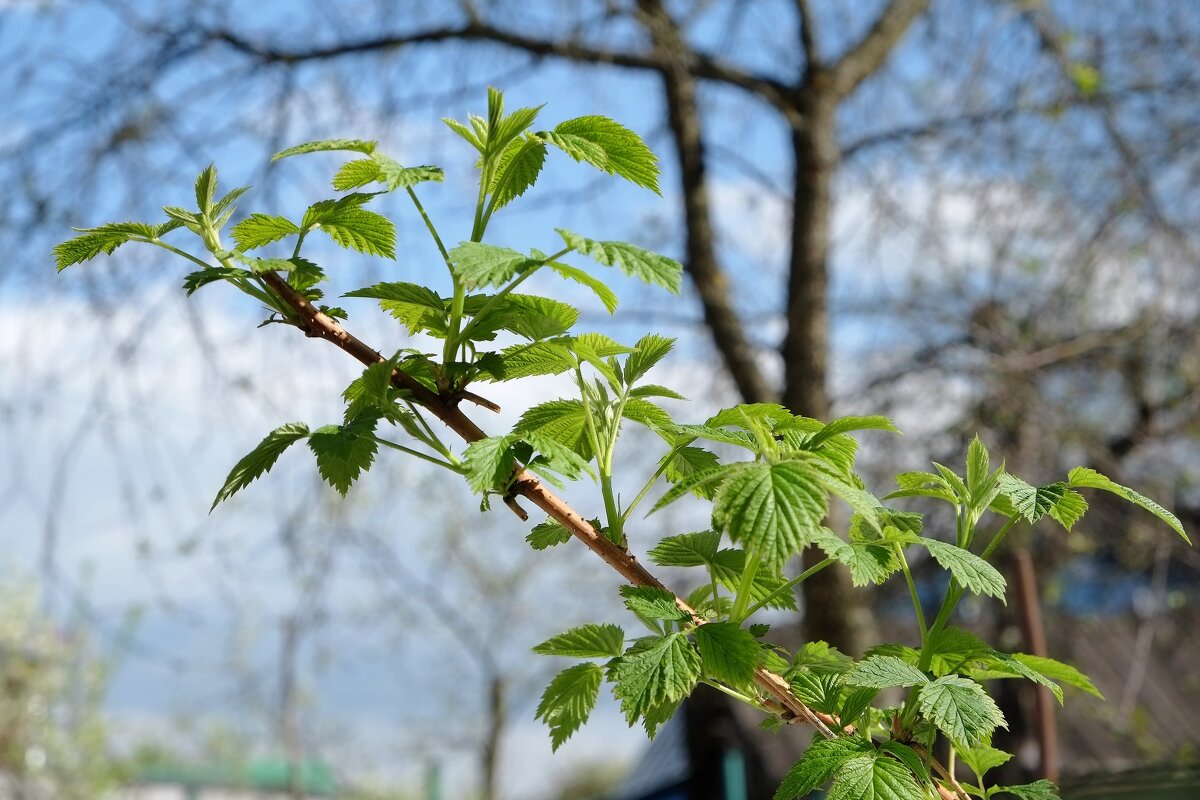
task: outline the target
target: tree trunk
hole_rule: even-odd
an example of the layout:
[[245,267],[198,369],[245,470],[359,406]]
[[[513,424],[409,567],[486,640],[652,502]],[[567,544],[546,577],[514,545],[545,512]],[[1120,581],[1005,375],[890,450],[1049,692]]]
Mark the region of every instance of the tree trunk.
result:
[[[829,417],[830,407],[827,389],[828,313],[827,307],[828,265],[832,219],[832,191],[839,153],[836,137],[836,100],[818,73],[798,98],[800,122],[792,128],[794,174],[792,236],[786,304],[787,331],[780,348],[784,364],[783,405],[793,412],[822,419]],[[823,640],[852,655],[861,652],[870,617],[851,587],[848,571],[839,564],[815,574],[803,584],[806,634],[810,640]],[[802,555],[805,569],[825,558],[812,547]]]
[[482,800],[494,800],[498,795],[498,770],[501,739],[506,722],[505,685],[503,677],[494,674],[489,681],[487,728],[482,748],[482,762],[483,784],[481,795]]
[[688,47],[680,32],[658,0],[638,0],[643,24],[651,35],[654,48],[660,59],[665,105],[677,155],[686,231],[684,265],[700,298],[707,326],[738,392],[745,402],[770,402],[775,395],[759,368],[754,350],[746,336],[733,304],[733,295],[727,276],[717,261],[708,192],[706,165],[700,113],[697,101],[697,81],[687,63]]

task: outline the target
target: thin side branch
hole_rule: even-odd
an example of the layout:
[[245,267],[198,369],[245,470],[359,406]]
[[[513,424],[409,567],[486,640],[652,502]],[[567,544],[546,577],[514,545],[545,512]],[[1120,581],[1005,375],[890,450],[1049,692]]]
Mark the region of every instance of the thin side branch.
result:
[[851,93],[866,79],[878,71],[915,19],[926,10],[929,4],[928,0],[892,0],[860,41],[837,60],[829,69],[835,94],[842,97]]
[[[255,42],[232,30],[215,28],[208,36],[260,62],[292,64],[300,62],[328,60],[350,55],[400,49],[406,46],[459,40],[491,42],[518,49],[539,57],[559,58],[582,63],[658,71],[662,66],[655,53],[645,54],[599,48],[577,41],[556,41],[540,39],[500,28],[476,18],[458,26],[436,28],[404,34],[388,34],[324,46],[296,49]],[[782,109],[790,105],[791,86],[773,78],[748,72],[704,54],[688,50],[689,70],[698,77],[743,89]]]

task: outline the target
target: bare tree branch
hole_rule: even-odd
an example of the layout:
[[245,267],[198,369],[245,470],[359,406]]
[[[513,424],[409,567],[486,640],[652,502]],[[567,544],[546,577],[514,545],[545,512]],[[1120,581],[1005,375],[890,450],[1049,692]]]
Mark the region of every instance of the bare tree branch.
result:
[[928,0],[892,0],[861,40],[837,60],[830,70],[833,90],[837,96],[843,97],[851,93],[864,80],[877,72],[912,23],[928,6]]
[[[349,55],[399,49],[406,46],[458,40],[491,42],[504,45],[542,57],[560,58],[581,63],[660,71],[665,67],[655,54],[634,53],[600,48],[574,40],[550,41],[503,29],[479,20],[472,20],[458,26],[436,28],[405,34],[392,34],[309,48],[289,48],[253,41],[230,29],[215,29],[209,32],[209,39],[226,45],[263,63],[292,63],[333,59]],[[688,71],[697,77],[722,83],[748,91],[781,110],[790,106],[791,87],[777,79],[744,71],[689,48],[684,51]]]
[[822,62],[815,25],[815,21],[808,0],[796,0],[796,6],[798,17],[799,37],[804,54],[806,69],[806,76],[810,76],[821,69]]

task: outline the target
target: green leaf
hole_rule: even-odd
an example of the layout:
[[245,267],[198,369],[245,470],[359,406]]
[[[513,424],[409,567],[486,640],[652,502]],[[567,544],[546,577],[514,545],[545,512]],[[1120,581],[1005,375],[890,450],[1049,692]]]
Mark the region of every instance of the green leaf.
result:
[[682,266],[674,260],[624,242],[592,240],[561,228],[556,230],[568,246],[606,266],[615,266],[628,275],[651,285],[657,285],[677,294],[681,286]]
[[1023,800],[1059,800],[1060,795],[1057,785],[1046,779],[1041,779],[1032,783],[1010,786],[997,787],[992,790],[992,795],[1001,794],[1011,794]]
[[692,618],[678,606],[675,595],[665,589],[649,586],[636,586],[626,585],[619,588],[627,609],[642,618],[672,621],[688,621]]
[[581,400],[561,399],[546,402],[528,409],[522,416],[514,428],[515,434],[539,433],[554,439],[569,447],[584,458],[590,460],[592,453],[588,437],[586,413]]
[[[714,453],[695,446],[683,446],[672,450],[664,456],[665,466],[662,474],[669,482],[677,484],[695,475],[719,468],[719,459]],[[692,490],[700,497],[711,499],[714,493],[710,486],[702,485]]]
[[1062,688],[1056,683],[1040,673],[1034,670],[1012,655],[999,652],[992,651],[989,667],[983,674],[972,672],[972,676],[980,680],[984,680],[995,675],[996,670],[1023,678],[1049,689],[1061,706],[1064,702],[1064,696]]
[[255,249],[282,239],[290,235],[299,234],[299,228],[289,220],[284,217],[255,213],[240,222],[231,229],[231,233],[239,249],[244,251]]
[[1088,508],[1088,504],[1081,494],[1071,489],[1067,489],[1061,498],[1050,510],[1050,516],[1055,519],[1068,532],[1083,517]]
[[667,412],[655,404],[643,399],[635,398],[628,398],[622,410],[623,417],[643,425],[655,431],[668,432],[674,427],[674,422]]
[[337,191],[345,191],[361,187],[374,182],[381,181],[383,177],[379,164],[371,158],[353,160],[342,165],[335,174],[332,180],[332,188]]
[[791,661],[791,666],[817,672],[844,673],[852,666],[852,659],[834,647],[823,641],[807,642],[797,649]]
[[528,462],[531,469],[549,469],[571,480],[577,480],[584,472],[595,477],[588,461],[578,454],[569,446],[548,435],[537,433],[527,433],[523,437],[539,454]]
[[376,419],[373,415],[363,415],[343,425],[327,425],[313,431],[309,437],[309,446],[315,455],[319,474],[337,491],[345,497],[351,484],[356,481],[362,472],[368,470],[373,462],[378,446],[373,435]]
[[614,313],[619,303],[617,295],[603,282],[580,269],[558,262],[547,262],[546,266],[563,278],[575,282],[588,288],[597,296],[610,314]]
[[461,137],[482,153],[484,149],[483,141],[480,138],[471,128],[456,120],[443,117],[441,121]]
[[[977,434],[971,441],[968,447],[966,481],[973,503],[977,507],[986,507],[987,504],[982,502],[986,495],[991,489],[990,454]],[[997,477],[1004,473],[996,473]]]
[[648,738],[653,740],[662,726],[672,718],[679,707],[681,701],[672,701],[648,709],[642,719],[643,728]]
[[969,505],[970,501],[970,493],[962,479],[952,470],[941,464],[934,462],[934,467],[951,493],[956,498],[955,502],[964,505]]
[[501,491],[506,488],[511,480],[517,463],[511,449],[513,436],[493,436],[478,440],[469,444],[464,454],[464,462],[468,483],[474,491],[481,493],[493,490]]
[[534,185],[544,164],[546,153],[546,146],[542,141],[532,139],[515,139],[509,143],[500,158],[496,167],[495,176],[489,189],[495,209],[501,208],[524,193]]
[[559,673],[545,689],[534,716],[549,725],[551,735],[552,749],[556,751],[588,718],[596,703],[603,674],[601,666],[590,663],[583,663],[568,668]]
[[661,638],[641,641],[611,663],[608,676],[615,684],[613,692],[620,704],[630,725],[640,716],[647,715],[660,706],[678,701],[690,694],[700,675],[700,656],[683,633],[673,633]]
[[402,282],[386,282],[345,293],[343,297],[369,298],[378,300],[380,308],[390,314],[405,325],[411,334],[434,327],[439,329],[445,313],[445,306],[440,296],[427,287],[417,284]]
[[163,206],[162,210],[170,219],[173,223],[186,226],[190,229],[198,233],[200,220],[197,214],[180,207],[174,206]]
[[888,495],[883,499],[890,499],[900,497],[925,496],[940,499],[952,504],[958,503],[950,487],[941,476],[921,471],[912,471],[898,474],[896,480],[899,490]]
[[964,671],[963,666],[969,662],[990,656],[993,649],[974,634],[957,627],[948,626],[930,636],[929,648],[932,655],[930,669],[937,677],[954,672]]
[[611,658],[621,655],[624,639],[624,632],[620,627],[610,624],[586,624],[555,636],[532,648],[533,652],[543,655],[586,658]]
[[[568,331],[577,321],[579,313],[574,307],[547,297],[510,293],[500,298],[487,313],[476,316],[472,329],[471,339],[486,338],[489,331],[507,330],[534,341],[557,337]],[[479,314],[488,298],[480,295],[472,295],[467,298],[464,311],[469,315]]]
[[[781,591],[786,581],[777,568],[761,564],[749,589],[749,598],[752,603],[760,603],[770,598],[766,607],[779,609],[796,610],[796,603],[793,591]],[[737,592],[741,586],[741,580],[745,567],[745,551],[740,549],[722,549],[714,557],[712,566],[718,581],[732,592]]]
[[878,690],[869,687],[847,692],[837,715],[843,725],[852,725],[857,724],[859,719],[868,709],[878,694]]
[[725,479],[730,475],[740,471],[743,467],[739,464],[727,466],[720,465],[683,476],[662,496],[651,511],[652,514],[665,507],[689,492],[695,492],[699,494],[711,486]]
[[879,750],[897,759],[907,768],[909,772],[918,777],[918,781],[924,784],[929,784],[930,780],[929,769],[924,760],[911,746],[893,740],[881,743]]
[[199,212],[203,215],[209,215],[211,210],[217,186],[217,172],[215,166],[210,163],[198,176],[195,183],[195,195]]
[[744,403],[722,409],[705,421],[705,426],[716,427],[737,426],[751,431],[753,422],[763,424],[770,430],[794,421],[793,415],[782,406],[772,403]]
[[809,441],[809,446],[814,448],[835,436],[853,431],[864,430],[882,430],[898,433],[900,432],[889,418],[881,416],[848,416],[830,422],[813,435]]
[[520,108],[497,120],[493,120],[489,112],[488,138],[487,147],[489,152],[499,152],[506,149],[531,126],[543,106],[527,107]]
[[835,559],[844,564],[850,569],[853,586],[862,586],[883,583],[890,575],[902,568],[891,544],[881,544],[864,541],[844,541],[832,531],[826,528],[819,528],[812,534],[812,540],[827,556]]
[[407,414],[398,410],[390,395],[392,373],[396,366],[396,358],[372,364],[365,368],[360,376],[353,380],[341,394],[347,405],[344,414],[344,419],[347,423],[361,415],[373,412],[392,421],[399,421],[402,414]]
[[1011,501],[1015,509],[1030,522],[1035,522],[1050,512],[1063,497],[1068,489],[1064,483],[1059,482],[1040,487],[1036,487],[1015,476],[1006,473],[999,476],[999,485],[1000,493]]
[[515,345],[496,355],[496,363],[488,365],[488,372],[493,379],[503,381],[538,375],[556,375],[572,370],[576,364],[568,348],[560,341],[551,340]]
[[717,529],[729,532],[732,541],[744,541],[748,548],[761,552],[765,565],[778,567],[808,544],[826,512],[826,496],[804,465],[798,462],[783,462],[773,465],[763,462],[752,462],[732,474],[718,489],[713,512],[713,522]]
[[672,566],[685,567],[711,564],[717,553],[720,543],[720,534],[712,531],[680,534],[662,539],[657,546],[649,551],[648,556],[658,566]]
[[253,276],[250,271],[238,268],[214,267],[202,269],[187,274],[184,279],[183,286],[189,296],[202,287],[217,281],[233,278],[247,278]]
[[1054,681],[1079,689],[1098,698],[1103,700],[1103,695],[1089,678],[1075,667],[1051,658],[1019,653],[1015,653],[1012,657],[1043,676]]
[[385,182],[388,191],[394,191],[401,188],[406,188],[422,182],[442,182],[444,178],[444,173],[438,166],[424,165],[413,167],[405,167],[392,159],[379,153],[375,153],[372,158],[378,166],[381,180]]
[[248,454],[238,461],[227,477],[211,506],[210,511],[220,503],[228,499],[270,470],[284,450],[295,442],[308,436],[310,431],[303,423],[290,423],[281,426],[270,433]]
[[922,537],[919,543],[927,548],[932,556],[944,569],[948,570],[958,583],[973,593],[994,597],[1004,602],[1006,585],[1004,577],[990,564],[975,554],[951,544],[928,538]]
[[633,388],[629,392],[629,396],[634,397],[656,397],[680,400],[686,400],[687,398],[667,387],[654,384],[647,384]]
[[845,683],[856,686],[880,689],[896,686],[909,687],[927,683],[928,679],[921,671],[896,657],[883,655],[873,655],[855,664],[842,678]]
[[759,448],[758,443],[753,436],[745,431],[704,425],[689,424],[677,426],[678,437],[692,439],[699,438],[733,445],[745,448],[757,453]]
[[558,147],[577,162],[585,162],[611,175],[617,175],[661,195],[657,181],[659,172],[656,156],[637,134],[611,119],[601,116],[585,116],[561,122],[552,132],[544,132],[537,134],[544,140]]
[[882,533],[883,521],[886,512],[879,499],[857,485],[860,481],[854,476],[850,477],[853,483],[835,474],[822,462],[817,462],[816,467],[809,472],[814,480],[849,505],[859,519],[859,525],[865,525],[877,533]]
[[694,633],[705,672],[714,678],[734,686],[743,686],[752,682],[755,670],[760,661],[761,646],[750,632],[731,622],[715,622],[697,626]]
[[624,372],[626,384],[632,385],[647,374],[659,361],[669,353],[674,346],[676,340],[654,334],[650,334],[641,338],[634,346],[634,352],[629,355],[626,361]]
[[1107,491],[1122,497],[1156,516],[1166,523],[1187,542],[1192,543],[1178,518],[1171,512],[1153,500],[1127,487],[1120,485],[1094,470],[1084,467],[1076,467],[1068,473],[1068,485],[1074,488],[1093,488]]
[[956,748],[958,756],[972,771],[980,782],[989,770],[1003,765],[1013,758],[1011,754],[993,747],[988,743],[982,742],[972,746],[960,746]]
[[550,519],[540,523],[533,528],[530,534],[526,535],[526,540],[534,550],[543,550],[569,541],[572,535],[568,529],[556,520]]
[[111,254],[120,246],[137,237],[152,239],[158,236],[158,228],[144,223],[130,222],[110,223],[92,228],[76,229],[81,235],[56,245],[52,251],[56,261],[57,270],[61,271],[69,266],[90,260],[102,253]]
[[971,744],[990,739],[992,731],[999,726],[1007,727],[1002,712],[979,684],[969,679],[954,675],[947,675],[925,685],[919,691],[918,699],[922,713],[955,743]]
[[315,152],[336,151],[355,151],[370,155],[374,151],[377,143],[373,141],[369,141],[349,139],[327,139],[309,142],[286,149],[277,153],[272,156],[272,161],[296,155]]
[[859,737],[843,737],[828,739],[816,737],[803,756],[788,772],[774,796],[774,800],[792,800],[803,797],[820,788],[847,762],[873,750],[871,743]]
[[826,800],[924,800],[926,793],[917,783],[908,768],[894,760],[872,754],[860,756],[848,761],[837,771]]
[[479,242],[464,241],[448,252],[456,275],[466,288],[472,289],[484,286],[502,286],[527,267],[536,263],[526,256],[512,249]]
[[211,214],[215,227],[219,228],[223,227],[236,209],[236,201],[250,189],[250,187],[239,187],[230,191],[219,200],[212,205]]
[[576,354],[590,362],[601,361],[610,357],[632,353],[634,349],[620,344],[609,337],[595,332],[583,332],[573,338],[573,348]]
[[382,215],[358,207],[348,207],[324,216],[319,223],[320,228],[339,246],[366,254],[395,259],[395,228],[392,222]]

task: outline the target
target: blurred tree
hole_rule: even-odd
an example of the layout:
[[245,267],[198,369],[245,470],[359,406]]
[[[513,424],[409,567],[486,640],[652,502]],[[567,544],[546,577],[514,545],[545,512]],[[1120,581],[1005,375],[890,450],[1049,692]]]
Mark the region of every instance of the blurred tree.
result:
[[117,773],[107,749],[108,737],[102,706],[108,669],[79,630],[65,630],[37,612],[37,589],[32,583],[14,580],[9,573],[0,585],[0,784],[5,796],[20,800],[91,800],[115,785]]

